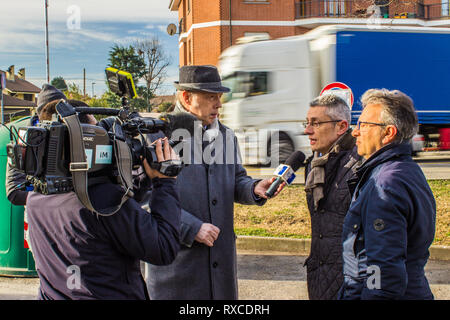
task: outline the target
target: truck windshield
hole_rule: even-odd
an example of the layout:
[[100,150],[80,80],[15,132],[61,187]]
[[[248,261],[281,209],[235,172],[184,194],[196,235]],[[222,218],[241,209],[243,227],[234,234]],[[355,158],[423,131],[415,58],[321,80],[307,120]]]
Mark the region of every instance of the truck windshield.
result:
[[266,94],[268,93],[268,72],[243,72],[239,71],[232,74],[223,78],[223,85],[231,89],[229,93],[224,94],[223,97],[224,102],[239,98],[246,98],[244,97]]

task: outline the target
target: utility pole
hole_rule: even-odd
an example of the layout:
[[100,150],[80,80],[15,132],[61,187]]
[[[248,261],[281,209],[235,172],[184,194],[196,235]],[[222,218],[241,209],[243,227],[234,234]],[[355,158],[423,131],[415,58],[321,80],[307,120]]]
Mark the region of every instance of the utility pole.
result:
[[50,83],[50,78],[49,59],[49,50],[48,23],[48,0],[45,0],[45,12],[46,30],[46,62],[47,70],[46,68],[47,78],[47,83]]
[[83,69],[83,95],[85,99],[86,96],[86,72],[84,67]]

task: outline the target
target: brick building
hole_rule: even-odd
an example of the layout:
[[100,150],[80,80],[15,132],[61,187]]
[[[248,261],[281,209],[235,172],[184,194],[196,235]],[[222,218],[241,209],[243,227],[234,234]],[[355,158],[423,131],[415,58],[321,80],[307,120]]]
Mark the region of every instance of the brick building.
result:
[[395,25],[449,27],[450,23],[449,0],[170,0],[169,9],[173,11],[178,11],[179,51],[179,62],[180,66],[192,64],[217,64],[220,53],[232,44],[236,44],[239,38],[246,36],[259,36],[272,39],[302,34],[318,26],[329,24],[366,24],[369,17],[379,17],[379,23],[385,25]]

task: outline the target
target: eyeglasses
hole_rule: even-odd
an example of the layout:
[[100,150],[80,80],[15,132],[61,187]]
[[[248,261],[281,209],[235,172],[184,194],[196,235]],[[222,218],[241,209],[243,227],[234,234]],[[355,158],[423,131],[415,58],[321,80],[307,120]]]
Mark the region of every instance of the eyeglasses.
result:
[[320,127],[321,124],[328,123],[339,122],[343,120],[331,120],[329,121],[315,121],[311,122],[307,121],[302,121],[303,126],[306,128],[309,126],[311,126],[316,129]]
[[384,126],[388,125],[383,123],[366,122],[362,121],[358,121],[356,125],[356,129],[361,130],[361,126],[364,129],[369,127],[369,125]]

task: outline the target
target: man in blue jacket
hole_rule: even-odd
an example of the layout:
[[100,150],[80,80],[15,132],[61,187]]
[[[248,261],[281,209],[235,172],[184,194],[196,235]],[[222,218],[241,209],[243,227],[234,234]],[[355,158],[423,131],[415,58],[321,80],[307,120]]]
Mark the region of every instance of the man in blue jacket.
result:
[[429,247],[434,239],[436,207],[434,197],[420,168],[411,158],[411,148],[409,141],[417,130],[417,118],[412,100],[403,92],[370,89],[361,98],[363,110],[353,133],[359,153],[365,160],[356,173],[357,177],[349,181],[349,187],[353,194],[352,201],[344,222],[343,239],[344,283],[340,292],[340,299],[434,299],[423,269],[429,257]]

